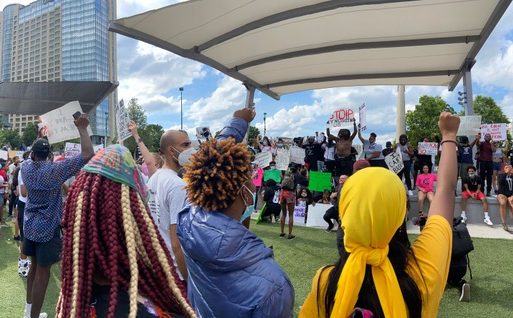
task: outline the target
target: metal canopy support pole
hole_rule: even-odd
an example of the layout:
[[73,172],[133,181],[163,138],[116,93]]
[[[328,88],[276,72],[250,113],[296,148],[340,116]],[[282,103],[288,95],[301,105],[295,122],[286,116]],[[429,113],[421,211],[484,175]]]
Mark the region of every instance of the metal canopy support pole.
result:
[[474,115],[473,103],[472,82],[471,74],[471,70],[473,63],[469,63],[466,67],[465,71],[463,74],[463,78],[464,90],[466,94],[465,113],[465,115]]
[[403,85],[398,85],[397,88],[397,105],[396,112],[397,110],[396,119],[396,142],[399,142],[399,136],[406,133],[405,126],[405,86]]

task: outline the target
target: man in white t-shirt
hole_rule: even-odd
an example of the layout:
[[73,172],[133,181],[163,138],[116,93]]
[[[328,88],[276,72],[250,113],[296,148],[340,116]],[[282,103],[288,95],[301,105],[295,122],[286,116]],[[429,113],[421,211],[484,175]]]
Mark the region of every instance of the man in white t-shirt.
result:
[[381,167],[388,168],[384,160],[384,155],[383,157],[382,150],[383,150],[381,145],[376,143],[376,139],[377,135],[373,132],[369,135],[369,139],[364,139],[361,134],[361,130],[359,127],[358,132],[358,136],[363,145],[363,151],[365,154],[365,159],[369,162],[371,166],[376,166]]
[[[177,223],[177,215],[186,206],[186,196],[185,183],[177,174],[181,172],[183,164],[187,163],[190,157],[195,151],[192,147],[188,134],[184,131],[178,130],[169,130],[162,135],[160,142],[160,150],[164,159],[164,165],[154,173],[148,181],[149,197],[148,204],[153,218],[159,229],[161,235],[169,250],[178,273],[183,280],[187,281],[187,269],[182,249],[179,241],[177,237],[176,227]],[[231,137],[235,138],[237,142],[242,141],[248,128],[249,124],[256,114],[253,109],[245,108],[234,113],[234,117],[222,131],[217,138],[224,139]],[[136,142],[141,144],[142,140],[139,138]]]

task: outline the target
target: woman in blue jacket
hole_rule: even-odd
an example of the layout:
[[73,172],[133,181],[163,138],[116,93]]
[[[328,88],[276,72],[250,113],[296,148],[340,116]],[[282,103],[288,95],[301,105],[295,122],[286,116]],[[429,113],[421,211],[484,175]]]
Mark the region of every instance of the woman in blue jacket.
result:
[[191,205],[179,214],[177,233],[184,252],[189,273],[188,286],[188,298],[200,317],[291,317],[293,312],[294,292],[289,278],[273,258],[273,251],[265,246],[264,242],[240,223],[253,212],[255,189],[251,177],[250,155],[245,145],[237,144],[231,138],[223,141],[211,140],[201,144],[200,148],[192,157],[186,168],[184,178],[187,183],[188,198]]

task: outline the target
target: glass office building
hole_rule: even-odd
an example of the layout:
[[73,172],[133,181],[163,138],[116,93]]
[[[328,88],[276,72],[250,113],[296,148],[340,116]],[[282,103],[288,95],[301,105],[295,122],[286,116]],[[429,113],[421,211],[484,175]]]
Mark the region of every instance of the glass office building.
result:
[[[1,39],[1,80],[6,81],[97,81],[117,80],[116,66],[115,35],[108,32],[108,20],[115,19],[116,5],[115,0],[38,0],[26,6],[15,4],[7,6],[0,15],[0,22],[3,35]],[[100,143],[107,134],[109,117],[109,109],[113,109],[117,99],[114,92],[90,114],[90,118],[94,142]],[[8,119],[13,128],[22,131],[28,122],[33,121],[36,117],[11,114]]]

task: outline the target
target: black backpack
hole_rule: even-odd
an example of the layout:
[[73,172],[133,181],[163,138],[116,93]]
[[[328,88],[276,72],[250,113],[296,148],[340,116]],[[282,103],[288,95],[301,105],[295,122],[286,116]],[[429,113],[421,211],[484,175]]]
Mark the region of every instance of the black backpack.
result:
[[472,240],[467,228],[466,224],[462,221],[461,217],[457,217],[459,218],[454,218],[452,231],[453,233],[453,242],[452,249],[451,262],[449,272],[449,281],[459,281],[465,275],[466,269],[462,269],[462,267],[468,267],[471,280],[472,278],[472,274],[470,265],[470,261],[468,255],[474,248]]

